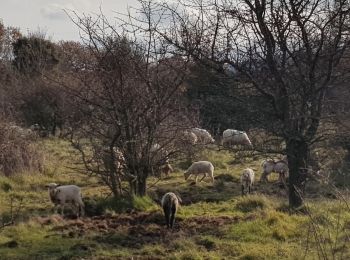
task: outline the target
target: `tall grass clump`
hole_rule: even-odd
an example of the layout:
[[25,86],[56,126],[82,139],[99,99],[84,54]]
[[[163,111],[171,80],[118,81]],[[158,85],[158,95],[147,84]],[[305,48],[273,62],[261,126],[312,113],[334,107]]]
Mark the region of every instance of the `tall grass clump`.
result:
[[257,210],[263,210],[271,207],[271,202],[265,197],[263,196],[253,195],[251,196],[246,196],[238,199],[237,203],[236,204],[236,209],[237,209],[243,212],[249,212]]
[[349,196],[337,190],[334,191],[337,193],[337,200],[325,201],[318,203],[318,205],[310,205],[306,202],[305,209],[305,213],[309,220],[307,227],[305,229],[307,230],[304,253],[304,258],[309,257],[314,252],[316,252],[319,259],[350,259],[350,211]]
[[0,171],[6,176],[11,176],[17,173],[40,171],[42,171],[44,158],[43,155],[40,151],[35,142],[36,137],[34,133],[28,129],[24,129],[20,127],[13,124],[8,123],[2,120],[0,123]]
[[87,216],[101,215],[107,212],[111,212],[122,213],[128,212],[132,210],[141,211],[147,211],[156,210],[158,206],[156,204],[149,196],[140,197],[138,196],[126,196],[122,197],[110,197],[106,199],[96,198],[85,198],[84,200],[86,211]]

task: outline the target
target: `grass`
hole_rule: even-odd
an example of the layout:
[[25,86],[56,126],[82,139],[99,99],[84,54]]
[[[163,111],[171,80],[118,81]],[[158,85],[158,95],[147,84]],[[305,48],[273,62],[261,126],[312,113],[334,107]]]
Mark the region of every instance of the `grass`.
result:
[[[256,184],[252,195],[241,197],[240,192],[239,175],[246,166],[255,169],[257,180],[260,176],[260,160],[240,162],[230,153],[223,151],[208,150],[199,155],[197,159],[213,161],[216,181],[213,185],[209,179],[191,186],[191,181],[185,181],[183,175],[184,167],[182,161],[175,165],[176,173],[152,186],[157,180],[151,177],[148,182],[151,187],[146,197],[132,197],[115,200],[109,196],[109,190],[94,178],[87,178],[70,170],[76,157],[67,143],[53,139],[47,139],[41,144],[47,152],[45,171],[41,174],[18,175],[12,178],[0,177],[0,213],[4,220],[9,218],[10,212],[9,199],[13,198],[14,203],[22,202],[23,206],[15,225],[0,229],[0,259],[170,259],[301,259],[316,259],[324,257],[339,259],[346,259],[350,257],[350,210],[344,201],[313,196],[307,199],[304,213],[292,213],[288,211],[286,193],[273,183],[263,184]],[[96,217],[79,220],[63,219],[51,213],[52,206],[44,186],[48,182],[64,183],[74,183],[81,186],[86,205]],[[179,193],[183,202],[177,214],[174,231],[165,229],[163,216],[159,203],[162,195],[170,190]]]

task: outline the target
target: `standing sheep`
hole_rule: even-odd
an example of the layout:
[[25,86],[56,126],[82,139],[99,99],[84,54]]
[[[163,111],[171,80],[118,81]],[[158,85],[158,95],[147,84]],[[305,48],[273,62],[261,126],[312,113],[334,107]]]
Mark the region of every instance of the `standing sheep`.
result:
[[248,136],[245,131],[240,131],[232,129],[228,129],[223,132],[222,144],[225,145],[242,145],[252,147],[252,144]]
[[242,197],[245,193],[245,190],[248,190],[249,195],[251,192],[252,187],[254,183],[254,175],[255,175],[253,170],[249,168],[246,168],[242,173],[241,177],[241,181]]
[[179,206],[182,201],[181,200],[177,195],[172,192],[168,192],[163,196],[161,201],[161,205],[163,209],[165,217],[167,228],[173,228],[173,227],[175,220],[175,215],[177,210]]
[[169,162],[165,162],[167,163],[163,165],[160,167],[161,174],[164,173],[167,178],[172,171],[173,173],[173,168],[170,164]]
[[267,159],[269,160],[265,160],[262,164],[263,171],[260,182],[261,181],[263,181],[267,182],[268,180],[268,176],[271,172],[275,172],[279,174],[279,182],[284,183],[285,183],[287,176],[288,178],[289,170],[287,161],[283,159],[284,160],[275,161],[271,159]]
[[65,205],[69,203],[73,205],[78,208],[78,212],[77,215],[79,216],[83,216],[84,214],[84,204],[82,200],[81,191],[79,187],[75,185],[63,185],[61,186],[55,183],[51,183],[45,186],[48,188],[50,198],[54,205],[55,212],[59,206],[61,210],[61,214],[63,214]]
[[198,140],[197,135],[190,131],[186,131],[188,130],[184,131],[183,130],[182,134],[179,139],[178,143],[182,145],[188,147],[186,146],[191,146],[196,144]]
[[198,176],[201,174],[203,174],[201,181],[207,176],[209,176],[212,180],[213,184],[214,182],[214,167],[212,163],[208,161],[197,161],[199,162],[194,162],[187,170],[184,174],[185,180],[187,180],[191,175],[195,175],[196,176],[195,181],[197,183]]
[[203,144],[207,144],[214,143],[215,141],[211,135],[207,130],[199,128],[192,128],[191,131],[195,134],[197,138],[197,142]]

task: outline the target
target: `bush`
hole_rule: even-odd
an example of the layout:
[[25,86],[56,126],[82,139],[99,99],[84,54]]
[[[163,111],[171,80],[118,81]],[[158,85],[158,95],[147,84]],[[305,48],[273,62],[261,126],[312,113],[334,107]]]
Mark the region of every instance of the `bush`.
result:
[[10,176],[16,173],[39,171],[43,171],[43,164],[44,158],[43,153],[41,153],[34,141],[35,141],[36,137],[34,133],[29,129],[24,129],[16,125],[0,121],[0,171],[6,176]]

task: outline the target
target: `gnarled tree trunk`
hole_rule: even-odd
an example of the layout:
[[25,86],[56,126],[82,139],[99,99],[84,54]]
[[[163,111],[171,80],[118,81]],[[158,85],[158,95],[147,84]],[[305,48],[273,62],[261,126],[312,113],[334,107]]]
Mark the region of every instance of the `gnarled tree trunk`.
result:
[[302,199],[303,194],[307,169],[308,154],[309,148],[308,144],[306,141],[295,138],[290,138],[287,142],[286,150],[287,152],[289,172],[289,202],[291,207],[295,208],[300,207],[303,203],[303,197]]

